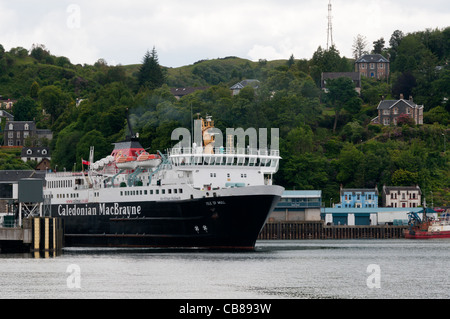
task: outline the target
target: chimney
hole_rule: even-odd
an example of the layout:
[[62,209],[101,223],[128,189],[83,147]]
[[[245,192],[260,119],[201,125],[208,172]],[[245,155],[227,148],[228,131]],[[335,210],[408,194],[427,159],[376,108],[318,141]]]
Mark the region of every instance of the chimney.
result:
[[404,99],[404,97],[403,93],[401,94],[400,95],[400,99]]
[[409,101],[413,102],[413,98],[411,94],[409,97]]

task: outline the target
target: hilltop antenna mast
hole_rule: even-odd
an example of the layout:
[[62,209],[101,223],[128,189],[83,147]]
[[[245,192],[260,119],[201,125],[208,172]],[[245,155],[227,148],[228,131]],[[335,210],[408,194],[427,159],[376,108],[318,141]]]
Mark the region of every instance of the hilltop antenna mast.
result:
[[332,7],[331,0],[329,0],[328,9],[328,22],[327,41],[327,50],[328,50],[330,46],[334,46],[332,28]]

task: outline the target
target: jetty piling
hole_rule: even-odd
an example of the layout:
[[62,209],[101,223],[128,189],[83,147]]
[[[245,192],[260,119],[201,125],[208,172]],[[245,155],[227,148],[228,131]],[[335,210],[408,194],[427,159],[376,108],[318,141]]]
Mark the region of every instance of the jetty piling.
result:
[[403,231],[409,227],[407,226],[390,225],[368,226],[326,225],[325,226],[324,221],[310,222],[270,222],[266,223],[257,239],[264,240],[289,240],[312,239],[395,239],[404,238]]

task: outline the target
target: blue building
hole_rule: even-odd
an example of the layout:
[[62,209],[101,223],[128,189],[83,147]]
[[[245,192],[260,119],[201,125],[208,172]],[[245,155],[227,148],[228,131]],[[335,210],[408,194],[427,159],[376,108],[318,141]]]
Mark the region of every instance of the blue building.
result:
[[379,193],[377,187],[370,189],[345,189],[341,187],[340,192],[340,203],[333,206],[336,208],[378,208],[378,199]]

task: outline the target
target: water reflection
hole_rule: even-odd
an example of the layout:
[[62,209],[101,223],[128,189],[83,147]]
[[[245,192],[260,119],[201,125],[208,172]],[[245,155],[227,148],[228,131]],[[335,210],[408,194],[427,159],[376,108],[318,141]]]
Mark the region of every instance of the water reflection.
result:
[[35,251],[37,252],[32,252],[12,253],[0,253],[0,259],[24,259],[28,258],[39,259],[47,259],[56,258],[62,255],[63,253],[62,251],[58,252],[52,251]]
[[[289,298],[314,299],[325,298],[450,298],[448,287],[450,279],[450,240],[436,241],[381,240],[317,240],[313,241],[259,241],[254,252],[224,252],[180,249],[80,248],[65,248],[61,255],[9,254],[0,255],[0,287],[0,298],[44,297],[49,298],[201,298]],[[369,289],[366,283],[369,274],[367,270],[370,264],[377,264],[381,270],[381,289]],[[70,265],[80,266],[81,288],[77,290],[69,289],[66,284],[68,276],[67,270]],[[422,269],[421,276],[412,280],[410,272],[415,269]]]

